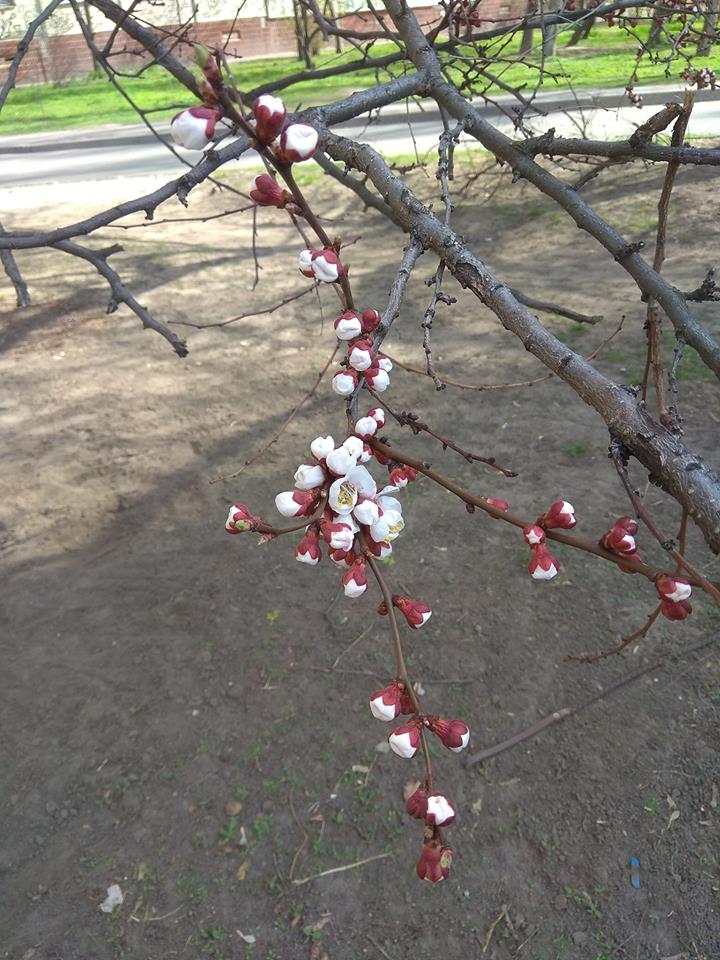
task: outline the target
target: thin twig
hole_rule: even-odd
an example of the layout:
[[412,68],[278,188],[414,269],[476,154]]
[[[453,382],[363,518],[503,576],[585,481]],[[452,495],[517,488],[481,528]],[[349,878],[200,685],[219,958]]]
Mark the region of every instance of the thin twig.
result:
[[640,670],[623,678],[588,700],[573,707],[563,707],[510,738],[496,745],[466,757],[464,765],[469,767],[498,755],[530,739],[549,727],[588,708],[609,695],[632,683],[648,673],[666,666],[669,660],[676,661],[708,648],[717,642],[714,638],[678,652],[667,654],[655,660]]

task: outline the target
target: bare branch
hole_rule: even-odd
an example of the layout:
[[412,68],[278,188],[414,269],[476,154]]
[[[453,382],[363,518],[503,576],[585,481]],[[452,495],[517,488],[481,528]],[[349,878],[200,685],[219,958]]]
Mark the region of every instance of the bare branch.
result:
[[6,79],[0,92],[0,110],[2,110],[9,93],[14,87],[18,69],[29,48],[34,36],[38,29],[54,12],[64,0],[52,0],[29,25],[24,35],[18,42],[16,53],[11,62]]

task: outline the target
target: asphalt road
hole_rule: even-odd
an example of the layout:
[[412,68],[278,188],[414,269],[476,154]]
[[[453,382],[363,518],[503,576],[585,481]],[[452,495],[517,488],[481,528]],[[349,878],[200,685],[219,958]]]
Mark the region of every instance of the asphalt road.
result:
[[[141,125],[114,126],[39,134],[0,137],[0,190],[14,192],[19,188],[48,184],[77,184],[137,177],[167,179],[182,173],[187,167]],[[536,135],[554,126],[558,135],[570,136],[585,135],[595,138],[620,138],[628,135],[661,105],[682,95],[681,86],[643,87],[644,105],[641,109],[627,107],[623,90],[588,90],[578,92],[576,100],[565,92],[540,94],[536,102],[546,115],[529,114],[531,127]],[[338,126],[345,134],[371,144],[386,154],[410,153],[414,150],[405,105],[394,105],[383,111],[379,120],[369,125],[364,117]],[[689,129],[690,136],[720,137],[720,90],[699,92]],[[423,153],[436,148],[440,125],[438,109],[429,104],[411,105],[412,131],[418,151]],[[509,134],[513,133],[513,122],[496,106],[483,106],[487,118]],[[257,157],[250,152],[236,161],[239,166],[257,165]],[[179,150],[182,158],[194,164],[201,155],[195,151]],[[516,102],[512,97],[502,97],[497,102],[508,111]],[[157,128],[164,139],[170,141],[168,123]],[[463,141],[470,146],[475,142],[465,137]]]

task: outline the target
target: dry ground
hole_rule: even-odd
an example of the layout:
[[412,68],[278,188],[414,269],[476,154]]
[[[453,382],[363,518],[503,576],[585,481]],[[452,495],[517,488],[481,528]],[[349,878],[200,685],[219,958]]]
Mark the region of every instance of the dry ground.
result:
[[[208,480],[242,463],[274,433],[332,350],[333,298],[324,290],[324,330],[313,297],[220,330],[187,331],[192,353],[183,362],[124,310],[106,317],[103,282],[82,263],[45,251],[19,257],[37,305],[20,314],[3,286],[0,320],[4,452],[2,473],[3,819],[0,956],[21,960],[212,958],[370,960],[442,957],[540,960],[720,958],[718,817],[720,672],[716,648],[671,662],[540,737],[471,770],[438,752],[438,777],[462,813],[451,831],[457,861],[450,880],[436,889],[413,878],[420,831],[403,813],[399,791],[416,766],[375,750],[384,732],[367,711],[366,698],[391,669],[387,638],[371,598],[352,602],[338,596],[338,572],[325,562],[315,570],[297,565],[286,540],[263,547],[222,532],[227,505],[239,499],[272,516],[274,492],[287,487],[313,436],[342,430],[343,412],[325,384],[266,456],[234,480],[211,485]],[[475,515],[426,482],[404,493],[408,526],[387,572],[395,584],[432,604],[435,617],[406,645],[431,707],[468,719],[474,750],[496,743],[562,705],[579,704],[657,656],[712,638],[719,618],[702,598],[685,624],[663,623],[628,656],[585,667],[563,663],[566,654],[606,646],[641,624],[653,603],[652,588],[587,556],[561,551],[562,573],[551,585],[532,582],[525,573],[526,551],[516,530]],[[536,513],[560,495],[574,501],[583,534],[599,534],[628,507],[606,458],[606,434],[598,418],[555,381],[512,391],[435,394],[429,381],[396,371],[389,396],[468,447],[495,456],[521,473],[512,481],[392,430],[388,433],[483,494],[506,497],[517,512]],[[503,278],[537,297],[552,297],[606,319],[593,329],[551,317],[549,324],[576,348],[589,353],[626,313],[626,327],[597,363],[627,382],[641,369],[643,304],[621,270],[547,202],[519,184],[485,197],[494,180],[458,211],[457,227]],[[160,319],[208,324],[303,287],[291,264],[299,245],[280,214],[264,212],[259,240],[263,282],[253,295],[249,223],[241,218],[130,231],[120,237],[127,250],[112,261]],[[441,311],[435,332],[438,367],[459,380],[500,383],[543,373],[483,308],[450,285],[458,305]],[[665,271],[677,286],[691,289],[717,260],[718,174],[702,169],[680,171]],[[347,197],[316,181],[307,191],[348,236],[363,235],[348,255],[360,302],[381,307],[401,251],[379,214],[350,215]],[[659,170],[636,168],[593,181],[585,194],[632,239],[652,241]],[[680,395],[690,444],[718,463],[718,389],[689,355]],[[426,256],[387,349],[408,362],[421,362],[419,321],[434,263]],[[4,218],[6,227],[53,224],[91,212],[77,198],[66,208]],[[217,212],[226,201],[210,189],[193,194],[191,214]],[[298,886],[295,880],[382,853],[389,857]],[[110,883],[120,884],[126,902],[109,917],[98,909]],[[678,513],[652,488],[647,502],[670,530]],[[629,859],[641,863],[641,889],[631,887]],[[719,332],[717,306],[697,310]],[[660,563],[659,551],[644,536],[643,553]],[[485,951],[482,942],[506,904]],[[708,559],[694,535],[693,556]]]

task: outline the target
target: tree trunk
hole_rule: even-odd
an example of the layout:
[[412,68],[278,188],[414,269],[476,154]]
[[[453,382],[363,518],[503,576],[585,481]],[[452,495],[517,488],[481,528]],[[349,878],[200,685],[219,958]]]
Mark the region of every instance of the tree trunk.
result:
[[707,56],[711,51],[712,46],[717,40],[716,35],[718,27],[718,15],[720,11],[720,0],[708,0],[708,7],[704,17],[703,34],[700,38],[697,44],[697,56]]
[[[542,49],[544,57],[550,57],[555,56],[558,30],[558,24],[546,25],[542,30]],[[561,7],[561,0],[548,0],[544,9],[545,14],[554,13]]]

